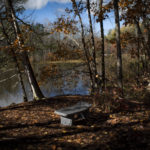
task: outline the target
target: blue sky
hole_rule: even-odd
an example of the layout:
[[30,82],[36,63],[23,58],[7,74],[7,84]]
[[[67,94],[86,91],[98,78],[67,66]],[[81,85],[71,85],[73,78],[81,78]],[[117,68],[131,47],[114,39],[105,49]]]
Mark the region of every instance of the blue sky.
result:
[[[66,3],[52,2],[48,2],[47,4],[42,7],[41,7],[37,9],[35,6],[35,5],[31,8],[26,7],[27,10],[26,10],[24,14],[28,16],[28,15],[32,14],[31,18],[33,18],[30,20],[37,22],[44,23],[48,21],[48,20],[52,22],[58,17],[65,13],[65,9],[66,7],[70,7],[71,5],[70,3]],[[39,7],[38,5],[37,7]],[[36,3],[36,0],[35,1]]]
[[[47,24],[49,21],[52,22],[58,17],[65,13],[65,8],[67,7],[71,8],[71,4],[70,0],[27,0],[26,4],[24,5],[26,9],[25,13],[24,11],[24,16],[31,16],[27,19],[30,20],[35,23],[38,22],[43,24]],[[114,20],[113,13],[111,13],[109,18],[104,21],[104,26],[105,34],[107,34],[110,29],[114,28]],[[86,12],[83,16],[84,23],[88,25],[88,18]],[[100,29],[99,24],[95,23],[95,29],[97,33]]]

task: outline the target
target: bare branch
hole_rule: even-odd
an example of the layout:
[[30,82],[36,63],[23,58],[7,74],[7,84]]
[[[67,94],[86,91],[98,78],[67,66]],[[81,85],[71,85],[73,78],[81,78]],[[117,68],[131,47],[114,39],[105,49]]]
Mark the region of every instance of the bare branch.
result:
[[81,48],[79,42],[77,42],[74,38],[67,34],[63,34],[70,39],[80,48]]
[[18,74],[14,74],[14,75],[8,78],[1,80],[0,83],[4,82],[11,79],[17,75]]

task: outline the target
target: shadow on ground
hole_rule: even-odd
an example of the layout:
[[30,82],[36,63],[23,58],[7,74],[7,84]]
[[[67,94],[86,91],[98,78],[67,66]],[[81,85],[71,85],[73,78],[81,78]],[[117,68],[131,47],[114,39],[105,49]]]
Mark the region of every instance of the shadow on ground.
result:
[[[77,120],[72,127],[65,127],[60,125],[59,117],[55,116],[53,112],[54,110],[78,102],[74,99],[67,101],[69,103],[66,104],[66,99],[51,99],[50,100],[21,104],[0,109],[0,150],[64,150],[81,150],[79,149],[88,150],[150,150],[150,121],[149,116],[145,117],[146,111],[150,112],[149,107],[148,110],[139,111],[135,112],[135,111],[130,114],[127,111],[124,115],[132,117],[129,121],[123,122],[119,121],[115,123],[108,122],[110,115],[118,115],[122,116],[122,114],[105,114],[101,112],[89,111],[87,120]],[[138,115],[144,118],[135,119],[134,117],[139,117]],[[35,109],[37,111],[32,111]],[[14,116],[19,115],[16,117]]]

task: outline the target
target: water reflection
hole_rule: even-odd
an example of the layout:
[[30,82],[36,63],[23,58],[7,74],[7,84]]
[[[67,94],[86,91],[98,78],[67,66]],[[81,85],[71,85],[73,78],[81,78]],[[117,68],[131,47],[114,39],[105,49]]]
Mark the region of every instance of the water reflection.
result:
[[[43,93],[46,97],[51,97],[61,95],[85,95],[89,94],[89,80],[88,76],[84,73],[83,73],[80,71],[84,69],[82,67],[78,68],[77,72],[73,70],[70,69],[70,71],[62,71],[68,69],[67,66],[61,67],[63,66],[58,66],[60,70],[58,76],[55,76],[47,77],[46,81],[41,85],[41,89]],[[13,78],[8,80],[8,81],[1,83],[0,84],[0,105],[1,107],[9,105],[13,103],[19,103],[23,102],[22,93],[21,87],[18,81],[18,77],[17,76]],[[31,100],[32,98],[32,96],[29,84],[28,83],[26,78],[25,80],[25,85],[28,95],[28,99]],[[36,70],[35,74],[36,73],[38,80],[41,72],[38,71],[39,69],[37,65],[34,65],[34,71]],[[1,78],[2,79],[8,76],[11,76],[11,74],[14,74],[14,72],[10,73],[6,75],[1,75],[0,79]]]

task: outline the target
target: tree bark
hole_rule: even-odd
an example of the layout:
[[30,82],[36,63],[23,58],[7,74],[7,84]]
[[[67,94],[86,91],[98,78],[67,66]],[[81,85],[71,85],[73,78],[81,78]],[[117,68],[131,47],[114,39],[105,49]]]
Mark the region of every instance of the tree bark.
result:
[[135,18],[134,20],[136,27],[136,28],[138,31],[140,41],[141,39],[142,45],[146,50],[149,61],[150,59],[150,52],[148,44],[150,43],[146,42],[146,41],[143,36],[139,23]]
[[150,19],[146,18],[145,14],[143,17],[143,23],[144,27],[147,31],[147,41],[145,38],[145,42],[147,46],[146,50],[147,48],[147,52],[149,60],[150,60],[150,26],[149,28],[150,25],[149,20]]
[[29,79],[33,94],[33,98],[36,100],[44,98],[44,96],[41,91],[35,77],[32,67],[30,63],[29,58],[27,52],[23,50],[22,46],[24,45],[24,41],[23,40],[20,36],[21,34],[20,29],[16,20],[16,18],[14,10],[12,4],[12,0],[5,0],[6,2],[7,7],[8,5],[8,10],[10,14],[10,16],[12,20],[12,26],[13,26],[16,38],[18,41],[18,46],[20,51],[22,51],[21,53],[24,65],[27,72],[28,78]]
[[[144,16],[142,16],[143,20],[143,23],[144,27],[147,31],[147,40],[145,39],[147,47],[147,52],[149,60],[150,60],[150,17],[149,19],[150,8],[148,6],[150,3],[150,2],[149,2],[145,0],[144,2],[143,0],[143,3],[145,8],[146,9],[142,11],[144,11],[142,15]],[[147,2],[149,3],[146,3]]]
[[81,35],[83,47],[84,50],[87,63],[87,65],[89,72],[92,85],[91,84],[92,90],[91,94],[93,94],[95,91],[95,76],[93,76],[93,71],[91,65],[92,67],[91,62],[90,58],[91,60],[90,56],[91,57],[89,52],[87,48],[86,47],[85,36],[83,23],[81,17],[76,3],[75,0],[72,0],[74,11],[77,16],[78,16],[81,28]]
[[[13,56],[14,62],[15,62],[18,74],[19,82],[20,82],[23,93],[23,98],[24,102],[27,102],[28,101],[27,94],[26,93],[24,84],[22,75],[20,66],[18,62],[18,60],[16,56],[16,54],[13,48],[11,48],[11,51]],[[8,34],[5,32],[5,28],[2,20],[1,19],[2,31],[7,40],[7,43],[11,46],[12,46],[10,41],[9,38]]]
[[101,63],[102,77],[102,89],[104,92],[105,88],[105,55],[104,57],[105,51],[104,39],[104,35],[103,20],[103,13],[102,9],[103,5],[103,0],[100,0],[99,3],[100,15],[99,16],[100,22],[101,36]]
[[[138,26],[136,25],[136,23],[135,23],[135,27],[136,27],[136,38],[137,38],[137,57],[138,57],[138,64],[137,65],[139,65],[137,66],[137,71],[139,72],[137,73],[138,78],[137,78],[137,83],[139,85],[139,77],[140,77],[140,32]],[[138,22],[139,22],[139,19],[138,19]],[[136,22],[136,21],[135,22]]]
[[119,16],[118,1],[119,0],[113,0],[114,9],[115,19],[115,25],[116,37],[117,53],[117,71],[118,85],[121,90],[122,94],[123,97],[123,82],[122,67],[122,55],[121,51],[120,38],[120,27]]
[[93,61],[93,67],[95,79],[96,79],[97,72],[96,61],[96,54],[95,43],[93,29],[91,15],[91,10],[89,9],[91,9],[90,5],[90,1],[88,0],[87,0],[87,4],[88,16],[90,28],[90,32],[92,44],[92,52],[93,58],[92,63]]

